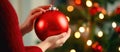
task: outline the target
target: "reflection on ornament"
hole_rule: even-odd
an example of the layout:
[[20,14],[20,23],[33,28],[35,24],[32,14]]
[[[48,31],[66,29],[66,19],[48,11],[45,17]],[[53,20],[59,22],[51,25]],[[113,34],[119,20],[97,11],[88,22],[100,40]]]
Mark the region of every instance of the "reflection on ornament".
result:
[[75,32],[74,37],[75,35],[75,38],[79,39],[81,35],[80,32]]
[[88,40],[87,43],[88,46],[91,46],[92,44],[92,40]]
[[100,19],[104,19],[104,15],[101,13],[100,12],[99,17]]
[[66,16],[67,20],[70,21],[70,17]]
[[85,32],[85,28],[84,27],[80,27],[79,30],[81,33]]
[[67,6],[67,10],[68,12],[72,12],[74,9],[74,7],[72,6]]
[[71,49],[70,52],[76,52],[76,50],[75,49]]
[[112,27],[115,28],[116,28],[117,25],[116,22],[112,22]]
[[102,37],[103,36],[103,32],[101,31],[98,32],[98,37]]
[[86,1],[86,6],[88,7],[92,7],[92,2],[89,0]]

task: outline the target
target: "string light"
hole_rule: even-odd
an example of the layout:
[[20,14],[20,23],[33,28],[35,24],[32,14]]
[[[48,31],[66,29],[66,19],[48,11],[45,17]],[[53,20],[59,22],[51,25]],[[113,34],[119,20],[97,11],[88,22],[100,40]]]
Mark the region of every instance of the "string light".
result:
[[118,48],[118,51],[120,51],[120,45]]
[[79,39],[81,35],[80,32],[75,32],[74,37],[78,39]]
[[76,52],[76,50],[75,49],[71,49],[70,52]]
[[67,9],[67,11],[72,12],[74,9],[74,7],[72,6],[68,6]]
[[66,17],[69,22],[70,20],[70,19],[67,15]]
[[89,0],[86,1],[86,6],[88,7],[92,7],[92,2]]
[[84,27],[80,27],[79,30],[79,31],[83,33],[84,31],[85,33],[85,28]]
[[117,25],[116,22],[113,22],[112,25],[113,28],[116,28]]
[[103,32],[101,31],[98,32],[98,37],[102,37],[103,36]]
[[89,27],[87,27],[86,32],[89,32],[90,31]]
[[92,44],[92,40],[88,40],[87,43],[88,46],[91,46]]
[[104,17],[103,13],[100,13],[99,16],[100,19],[104,19]]
[[101,9],[103,10],[101,11],[104,15],[105,14],[107,13],[105,9]]
[[80,5],[81,4],[81,0],[75,0],[75,4]]

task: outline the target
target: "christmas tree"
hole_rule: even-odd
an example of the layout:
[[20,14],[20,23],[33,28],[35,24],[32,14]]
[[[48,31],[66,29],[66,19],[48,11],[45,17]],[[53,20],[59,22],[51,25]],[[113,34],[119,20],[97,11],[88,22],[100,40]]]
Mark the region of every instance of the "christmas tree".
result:
[[49,50],[46,52],[120,52],[120,25],[119,27],[120,23],[120,6],[117,7],[119,8],[117,8],[110,14],[106,13],[108,12],[107,9],[107,4],[109,3],[114,4],[115,1],[118,1],[116,0],[55,0],[55,5],[59,10],[65,14],[69,21],[70,26],[72,30],[71,36],[62,47],[57,48],[53,50]]

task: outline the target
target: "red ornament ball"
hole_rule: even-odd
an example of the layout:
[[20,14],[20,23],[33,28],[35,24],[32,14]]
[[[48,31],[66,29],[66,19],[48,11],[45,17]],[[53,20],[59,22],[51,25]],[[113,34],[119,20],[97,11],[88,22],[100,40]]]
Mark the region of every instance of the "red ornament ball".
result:
[[115,29],[116,32],[120,33],[120,26],[117,26]]
[[104,8],[100,7],[98,3],[94,3],[93,5],[94,6],[90,8],[89,12],[91,16],[93,16],[97,14],[99,12],[105,13],[106,11],[105,12]]
[[120,14],[120,7],[119,5],[115,11],[116,14]]
[[90,12],[89,10],[91,16],[92,16],[96,15],[99,11],[100,13],[102,9],[101,7],[92,6],[94,7],[90,8]]
[[66,32],[68,29],[68,25],[69,27],[68,21],[65,15],[61,12],[57,10],[50,10],[46,11],[46,12],[42,14],[36,19],[34,29],[35,27],[35,32],[39,39],[43,41],[44,40],[48,37],[50,36],[57,35],[63,32]]
[[102,52],[103,49],[101,45],[97,42],[95,42],[92,46],[94,52]]

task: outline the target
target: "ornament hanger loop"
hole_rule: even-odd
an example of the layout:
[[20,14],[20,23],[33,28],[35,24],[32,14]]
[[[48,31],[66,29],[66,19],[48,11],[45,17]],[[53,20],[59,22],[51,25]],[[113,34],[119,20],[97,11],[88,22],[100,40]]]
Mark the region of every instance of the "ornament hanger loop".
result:
[[59,10],[54,6],[55,0],[53,0],[51,1],[51,5],[49,9],[50,10]]

